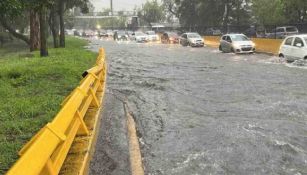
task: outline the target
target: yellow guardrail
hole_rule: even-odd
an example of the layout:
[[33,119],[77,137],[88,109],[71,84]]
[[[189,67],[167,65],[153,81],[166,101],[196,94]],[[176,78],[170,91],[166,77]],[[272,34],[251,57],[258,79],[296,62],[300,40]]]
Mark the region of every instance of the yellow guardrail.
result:
[[204,36],[204,43],[207,45],[215,47],[219,47],[220,42],[220,38],[222,37],[219,36]]
[[256,51],[260,52],[269,53],[276,55],[278,55],[279,51],[281,45],[283,40],[279,39],[273,39],[257,38],[252,38],[252,40],[256,45]]
[[106,80],[106,66],[104,49],[100,49],[96,64],[92,69],[90,69],[83,74],[84,78],[76,89],[63,101],[61,109],[54,119],[44,127],[20,150],[19,155],[21,156],[13,166],[7,173],[7,175],[57,175],[61,168],[76,135],[88,135],[89,133],[83,119],[89,108],[94,107],[98,108],[101,105],[97,98],[96,94],[104,91]]
[[[275,39],[259,38],[254,38],[250,39],[256,44],[256,51],[260,52],[269,53],[277,55],[279,51],[280,46],[283,40],[279,39]],[[206,45],[212,46],[215,47],[219,47],[220,41],[221,36],[204,36],[204,40]]]

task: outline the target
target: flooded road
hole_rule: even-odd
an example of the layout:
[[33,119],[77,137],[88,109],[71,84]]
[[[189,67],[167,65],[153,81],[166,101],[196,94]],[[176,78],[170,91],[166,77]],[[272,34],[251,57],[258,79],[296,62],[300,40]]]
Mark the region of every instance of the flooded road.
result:
[[[307,174],[307,70],[294,64],[285,64],[275,57],[260,54],[246,55],[224,54],[212,48],[195,48],[158,44],[138,44],[134,43],[92,40],[90,49],[97,52],[99,47],[105,47],[109,68],[108,72],[107,95],[121,99],[127,99],[129,107],[132,112],[137,124],[138,134],[141,145],[144,166],[146,174],[155,175],[195,175],[199,174],[256,175],[268,174],[295,175]],[[94,158],[91,165],[91,174],[102,174],[94,169],[105,165],[99,163],[100,150],[112,157],[123,155],[123,159],[109,166],[107,174],[128,174],[123,170],[127,157],[127,150],[118,145],[128,145],[123,133],[111,131],[107,140],[99,139]],[[123,150],[121,154],[99,149],[106,142],[110,142],[108,147],[119,148]],[[123,120],[116,119],[121,124],[111,124],[117,130],[125,125]],[[117,108],[113,104],[112,111],[123,107],[119,103]],[[113,119],[107,117],[102,122]],[[110,107],[106,106],[106,111]]]

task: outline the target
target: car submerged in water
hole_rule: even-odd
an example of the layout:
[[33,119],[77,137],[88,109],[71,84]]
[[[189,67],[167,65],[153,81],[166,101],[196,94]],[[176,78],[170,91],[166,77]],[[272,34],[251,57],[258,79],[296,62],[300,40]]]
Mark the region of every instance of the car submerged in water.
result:
[[279,56],[286,59],[287,62],[293,62],[296,60],[302,59],[307,60],[307,35],[294,35],[288,37],[282,42],[279,53]]
[[204,39],[197,33],[185,33],[181,35],[179,42],[182,46],[201,47],[205,46],[204,45]]
[[179,42],[179,37],[177,33],[173,32],[164,32],[161,37],[161,43],[166,44],[178,44]]
[[243,34],[227,34],[221,37],[220,43],[219,50],[223,52],[244,53],[254,53],[255,51],[255,43],[248,38],[248,37]]
[[153,41],[151,42],[158,41],[159,41],[159,35],[158,35],[153,31],[147,31],[146,33],[148,37],[148,41]]
[[119,40],[126,41],[128,40],[128,34],[124,31],[117,31],[115,32],[113,38],[114,36],[114,40],[121,41]]
[[149,41],[148,36],[148,35],[142,32],[138,31],[139,32],[134,32],[131,37],[131,40],[135,40],[137,42],[148,42]]

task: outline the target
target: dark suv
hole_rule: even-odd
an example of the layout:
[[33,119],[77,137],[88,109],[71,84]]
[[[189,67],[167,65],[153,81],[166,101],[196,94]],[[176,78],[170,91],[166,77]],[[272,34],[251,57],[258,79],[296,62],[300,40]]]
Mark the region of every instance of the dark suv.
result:
[[178,44],[179,42],[179,36],[174,32],[164,32],[161,37],[161,42],[165,44]]

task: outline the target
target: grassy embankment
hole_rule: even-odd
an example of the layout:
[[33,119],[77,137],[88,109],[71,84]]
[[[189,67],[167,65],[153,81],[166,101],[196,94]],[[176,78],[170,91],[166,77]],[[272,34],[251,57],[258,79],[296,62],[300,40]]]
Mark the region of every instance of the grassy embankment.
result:
[[39,51],[32,54],[27,53],[27,48],[23,43],[17,42],[0,47],[0,174],[4,174],[18,158],[17,153],[28,140],[42,127],[54,117],[60,108],[60,104],[65,97],[76,87],[82,78],[81,73],[94,65],[96,58],[96,54],[82,49],[88,42],[74,38],[67,38],[67,48],[63,49],[49,49],[50,57],[44,58],[39,58]]

